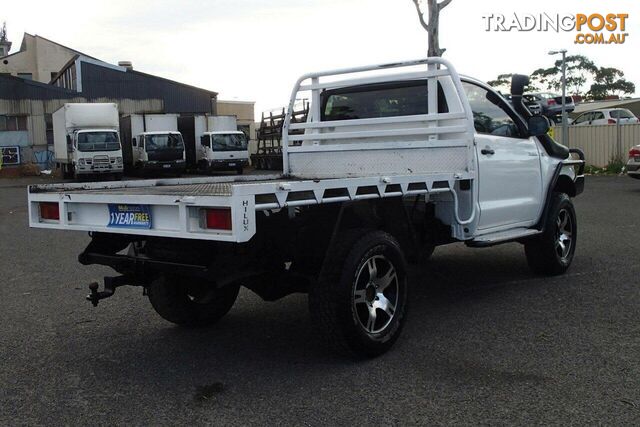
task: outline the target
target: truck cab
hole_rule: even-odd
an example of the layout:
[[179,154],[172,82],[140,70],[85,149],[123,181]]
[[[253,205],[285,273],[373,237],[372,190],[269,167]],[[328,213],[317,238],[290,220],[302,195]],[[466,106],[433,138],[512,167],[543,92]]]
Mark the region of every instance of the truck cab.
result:
[[249,158],[248,143],[246,135],[241,131],[214,131],[212,132],[204,132],[200,139],[200,143],[199,164],[200,168],[208,171],[223,170],[235,170],[238,174],[242,174],[244,166],[248,164]]
[[118,107],[116,103],[66,103],[52,114],[53,124],[54,154],[57,166],[62,172],[65,178],[83,179],[90,176],[112,177],[119,180],[123,174],[123,154],[119,130]]
[[72,155],[73,167],[76,176],[95,174],[115,174],[122,175],[123,167],[122,149],[118,132],[112,129],[84,129],[73,131],[68,137],[68,143],[69,149]]
[[186,166],[185,145],[181,133],[176,131],[158,131],[154,132],[143,132],[133,137],[132,142],[132,156],[134,166],[144,171],[160,171],[181,173],[185,171]]

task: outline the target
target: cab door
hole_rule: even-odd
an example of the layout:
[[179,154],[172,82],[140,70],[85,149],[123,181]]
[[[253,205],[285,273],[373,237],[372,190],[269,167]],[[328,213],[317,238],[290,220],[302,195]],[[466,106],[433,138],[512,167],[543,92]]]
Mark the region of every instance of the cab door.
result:
[[536,140],[528,137],[523,123],[501,97],[494,92],[474,83],[463,82],[464,87],[474,116],[475,135],[478,165],[478,179],[480,214],[478,227],[479,231],[490,231],[518,226],[529,226],[537,221],[541,211],[543,192],[539,149]]

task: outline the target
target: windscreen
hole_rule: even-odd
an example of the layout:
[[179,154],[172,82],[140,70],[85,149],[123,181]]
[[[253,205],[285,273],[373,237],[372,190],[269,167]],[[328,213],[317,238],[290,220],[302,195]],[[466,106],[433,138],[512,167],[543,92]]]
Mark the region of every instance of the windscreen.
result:
[[160,134],[156,135],[145,135],[145,151],[153,151],[167,149],[173,149],[184,150],[184,145],[182,135],[178,134]]
[[82,152],[109,151],[117,151],[121,148],[117,133],[110,131],[102,131],[98,132],[82,132],[78,134],[78,150]]
[[247,150],[247,142],[245,134],[211,134],[212,142],[212,147],[211,147],[213,151],[242,151]]

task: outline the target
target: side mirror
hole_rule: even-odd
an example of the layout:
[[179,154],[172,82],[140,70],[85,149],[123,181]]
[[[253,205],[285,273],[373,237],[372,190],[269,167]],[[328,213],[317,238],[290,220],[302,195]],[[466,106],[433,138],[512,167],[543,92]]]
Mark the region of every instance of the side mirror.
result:
[[67,150],[70,152],[71,150],[72,152],[72,140],[70,135],[66,135]]
[[201,145],[204,147],[210,147],[210,140],[208,136],[204,135],[202,136],[201,137]]
[[133,138],[132,139],[132,145],[133,147],[137,147],[137,141],[135,137]]
[[537,116],[533,116],[528,119],[528,127],[530,136],[541,136],[547,134],[550,128],[550,123],[548,118],[544,116],[538,115]]

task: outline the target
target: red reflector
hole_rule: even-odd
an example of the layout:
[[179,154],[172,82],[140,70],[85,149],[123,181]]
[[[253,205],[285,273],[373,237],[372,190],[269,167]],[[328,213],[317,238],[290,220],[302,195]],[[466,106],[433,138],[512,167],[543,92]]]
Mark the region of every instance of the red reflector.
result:
[[231,230],[232,228],[231,209],[227,208],[213,208],[209,209],[205,209],[206,227],[208,229]]
[[39,202],[40,211],[40,215],[41,219],[50,220],[59,220],[59,206],[57,202]]
[[548,101],[548,105],[555,105],[557,104],[555,100],[553,99],[549,99]]

